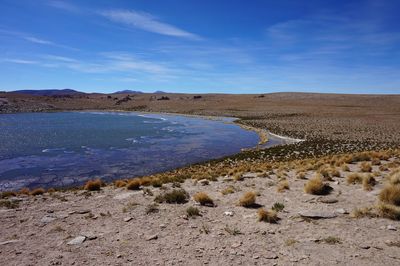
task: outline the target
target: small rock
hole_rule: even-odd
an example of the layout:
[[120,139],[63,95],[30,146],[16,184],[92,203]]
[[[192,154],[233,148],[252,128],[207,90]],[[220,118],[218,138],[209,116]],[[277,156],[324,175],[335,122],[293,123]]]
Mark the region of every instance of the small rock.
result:
[[253,255],[253,259],[259,259],[260,256],[258,255]]
[[160,226],[158,227],[162,228],[166,228],[168,226],[165,224],[160,224]]
[[92,211],[85,209],[84,210],[80,210],[76,211],[76,213],[81,214],[86,214]]
[[396,227],[392,225],[388,225],[386,228],[389,230],[393,231],[397,231],[397,228]]
[[50,216],[44,216],[40,221],[45,224],[47,224],[57,219],[56,217]]
[[226,216],[233,216],[234,214],[234,212],[232,211],[225,211],[224,214]]
[[330,204],[337,203],[338,201],[337,199],[333,198],[321,198],[319,201],[323,203]]
[[128,222],[132,220],[134,218],[132,217],[126,217],[125,219],[124,217],[124,222]]
[[332,212],[320,211],[314,211],[310,210],[312,211],[303,211],[299,212],[299,215],[303,217],[311,218],[316,219],[326,219],[338,217],[336,216],[338,215]]
[[151,235],[147,237],[146,238],[147,241],[154,240],[158,239],[158,235],[156,234],[152,235]]
[[242,244],[241,240],[240,242],[233,243],[231,246],[233,248],[237,248],[241,246]]
[[271,252],[268,252],[262,256],[265,258],[268,259],[276,259],[279,257],[277,255]]
[[246,173],[241,176],[244,178],[256,178],[257,176],[257,174],[255,173]]
[[209,180],[205,179],[202,179],[197,182],[204,186],[207,185],[209,185]]
[[19,242],[21,241],[19,240],[10,240],[8,241],[0,242],[0,245],[5,245],[14,243]]
[[369,245],[365,244],[361,244],[358,246],[362,249],[368,249],[371,247]]
[[342,208],[338,208],[340,209],[336,209],[335,212],[341,214],[346,214],[350,213],[346,210]]
[[83,243],[86,239],[86,237],[84,236],[79,236],[66,243],[69,245],[78,245]]

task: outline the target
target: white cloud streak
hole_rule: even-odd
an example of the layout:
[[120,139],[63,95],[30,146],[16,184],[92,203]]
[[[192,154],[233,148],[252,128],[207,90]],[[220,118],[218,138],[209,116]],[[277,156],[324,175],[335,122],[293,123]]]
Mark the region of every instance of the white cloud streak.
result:
[[201,37],[197,35],[181,29],[175,26],[159,21],[159,19],[150,14],[142,12],[131,10],[124,10],[117,9],[113,10],[108,10],[99,12],[100,15],[114,22],[126,25],[130,27],[137,28],[142,30],[159,34],[164,35],[183,38],[194,40],[200,40]]

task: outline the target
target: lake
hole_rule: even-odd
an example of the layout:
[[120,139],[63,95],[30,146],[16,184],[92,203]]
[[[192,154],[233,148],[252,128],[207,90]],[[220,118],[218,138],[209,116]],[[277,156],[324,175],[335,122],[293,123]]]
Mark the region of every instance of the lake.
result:
[[160,172],[187,165],[238,153],[241,149],[253,147],[257,145],[259,138],[255,132],[245,130],[232,123],[233,119],[223,118],[212,120],[196,117],[156,114],[143,114],[132,112],[58,112],[56,113],[34,113],[4,114],[0,115],[0,190],[15,190],[24,187],[65,187],[83,184],[89,179],[98,178],[108,181],[121,178],[128,178]]

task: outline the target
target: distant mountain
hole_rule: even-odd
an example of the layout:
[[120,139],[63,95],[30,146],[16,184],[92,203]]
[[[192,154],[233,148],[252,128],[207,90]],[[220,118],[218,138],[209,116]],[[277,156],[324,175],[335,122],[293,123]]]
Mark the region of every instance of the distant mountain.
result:
[[153,93],[158,94],[164,94],[168,92],[160,91],[156,91]]
[[11,91],[11,93],[15,93],[32,95],[41,96],[51,96],[70,95],[74,95],[83,94],[85,93],[81,92],[71,89],[48,89],[44,90],[23,90]]
[[112,93],[115,94],[140,94],[144,93],[140,91],[128,90],[121,90],[123,91],[119,91]]

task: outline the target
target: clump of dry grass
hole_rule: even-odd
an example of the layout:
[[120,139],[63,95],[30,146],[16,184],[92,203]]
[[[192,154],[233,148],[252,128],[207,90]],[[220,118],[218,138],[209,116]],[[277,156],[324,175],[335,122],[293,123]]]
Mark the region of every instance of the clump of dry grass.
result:
[[30,194],[33,196],[41,195],[45,193],[45,190],[42,188],[37,188],[33,190],[32,190]]
[[235,188],[233,186],[229,186],[227,187],[220,192],[224,195],[231,194],[235,192]]
[[394,220],[400,220],[400,207],[394,205],[388,204],[381,204],[383,203],[376,205],[376,209],[380,217],[386,218]]
[[344,171],[349,172],[350,170],[349,166],[347,164],[343,164],[341,167],[342,171]]
[[379,198],[382,202],[395,205],[400,206],[400,185],[387,184],[382,190],[379,195]]
[[258,220],[261,221],[271,223],[277,223],[277,222],[279,219],[277,215],[277,211],[270,209],[272,210],[266,210],[262,208],[260,208],[257,213],[258,217]]
[[389,176],[388,178],[390,183],[394,185],[400,184],[400,169],[395,169],[397,170],[392,171]]
[[139,180],[141,186],[150,186],[152,183],[152,178],[150,177],[143,177],[139,179],[136,180]]
[[364,176],[364,177],[362,182],[364,190],[369,191],[371,191],[376,184],[376,182],[375,178],[371,175],[368,175]]
[[48,190],[47,188],[47,193],[51,194],[56,192],[56,189],[54,188],[49,188]]
[[128,182],[125,180],[117,180],[114,182],[114,186],[117,188],[119,188],[126,187],[126,186]]
[[330,193],[332,189],[328,184],[324,183],[321,176],[319,175],[317,175],[311,179],[306,183],[304,188],[305,192],[309,194],[320,195],[326,195]]
[[237,173],[233,175],[233,180],[238,181],[243,181],[244,179],[244,178],[242,174],[243,173]]
[[172,204],[183,204],[187,202],[189,197],[188,193],[185,190],[181,189],[175,189],[173,190],[157,196],[154,200],[159,203],[163,203],[164,202]]
[[0,207],[4,207],[10,209],[15,209],[19,207],[19,202],[14,200],[9,200],[4,199],[0,200]]
[[330,237],[327,237],[323,239],[322,238],[322,242],[324,242],[331,245],[337,244],[341,244],[342,242],[340,238],[332,236],[328,236]]
[[256,199],[256,193],[254,192],[248,191],[250,192],[246,192],[239,201],[239,206],[247,207],[251,207],[255,205]]
[[214,203],[212,199],[204,192],[197,192],[193,197],[194,200],[204,206],[214,206]]
[[188,217],[193,217],[200,216],[200,212],[198,208],[191,206],[187,208],[186,211]]
[[285,190],[289,190],[289,182],[285,179],[283,180],[281,180],[277,185],[277,191],[279,192],[283,192]]
[[5,192],[1,192],[0,197],[2,199],[6,198],[18,196],[16,195],[18,194],[12,191],[3,191]]
[[359,183],[359,184],[363,182],[364,176],[364,175],[357,173],[353,173],[349,175],[346,178],[347,183],[350,184],[355,184]]
[[299,172],[296,177],[299,179],[306,179],[306,173],[304,172]]
[[366,207],[362,208],[357,208],[352,211],[350,215],[353,218],[372,217],[378,217],[378,216],[374,211],[373,207]]
[[372,168],[371,163],[365,162],[363,162],[362,164],[361,162],[360,169],[362,172],[371,172],[372,170]]
[[141,180],[137,179],[134,179],[130,181],[129,182],[126,186],[128,190],[139,190],[141,185]]
[[29,188],[22,188],[19,192],[20,195],[30,195],[30,191]]
[[100,190],[102,185],[102,181],[99,179],[95,180],[91,180],[87,181],[87,182],[84,187],[85,190],[92,191],[98,191]]

